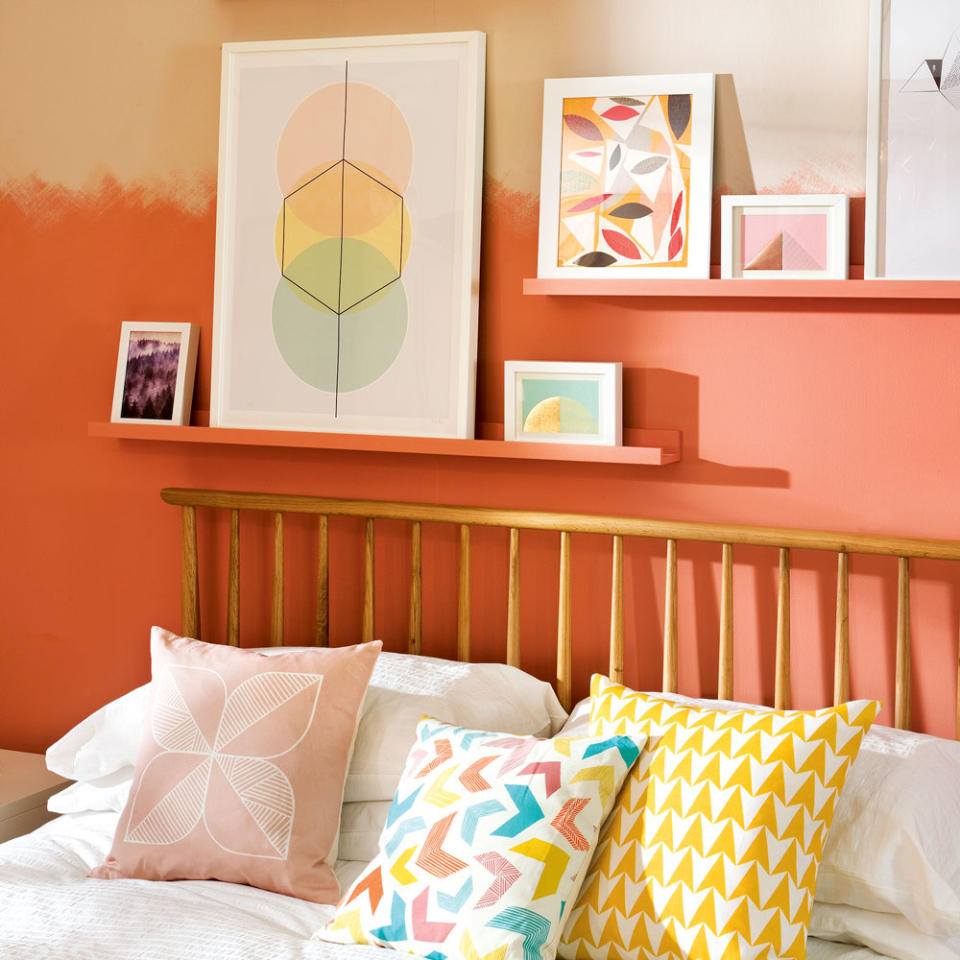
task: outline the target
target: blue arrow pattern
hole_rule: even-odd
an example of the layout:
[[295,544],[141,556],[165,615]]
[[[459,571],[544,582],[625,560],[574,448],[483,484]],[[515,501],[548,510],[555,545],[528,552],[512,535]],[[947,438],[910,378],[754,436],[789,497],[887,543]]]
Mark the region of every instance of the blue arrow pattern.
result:
[[414,789],[407,797],[401,800],[399,786],[396,792],[388,812],[386,824],[388,828],[408,811],[412,806],[423,785],[423,783]]
[[480,738],[489,736],[488,733],[481,731],[468,731],[463,734],[460,741],[461,748],[465,750],[469,750],[474,741]]
[[437,894],[437,903],[441,908],[454,914],[458,913],[472,893],[473,889],[473,878],[469,876],[458,892],[452,895],[444,893],[438,889]]
[[407,940],[407,933],[405,923],[405,914],[406,906],[404,901],[398,894],[394,892],[391,908],[391,925],[375,928],[370,932],[376,939],[387,942]]
[[485,816],[505,811],[505,806],[499,801],[492,799],[479,802],[466,809],[462,814],[461,831],[461,836],[468,845],[473,843],[479,821]]
[[621,736],[613,736],[600,742],[590,745],[584,752],[583,757],[586,759],[611,749],[617,749],[624,763],[629,769],[639,756],[639,748],[636,742],[629,737]]
[[426,824],[423,818],[418,816],[407,819],[400,822],[392,838],[386,843],[384,848],[388,855],[392,856],[403,842],[406,837],[410,834],[426,830]]
[[490,833],[491,835],[512,838],[516,836],[544,817],[543,811],[530,788],[525,785],[507,783],[505,788],[517,810],[516,814]]
[[542,960],[541,949],[545,945],[550,929],[550,923],[548,919],[526,908],[509,907],[490,920],[487,926],[523,935],[523,950],[524,960]]

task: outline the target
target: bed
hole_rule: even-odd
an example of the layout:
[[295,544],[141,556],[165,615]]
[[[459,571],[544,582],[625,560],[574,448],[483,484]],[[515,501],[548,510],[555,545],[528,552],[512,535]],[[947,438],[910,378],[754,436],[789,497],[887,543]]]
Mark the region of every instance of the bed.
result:
[[[285,518],[295,515],[316,518],[314,642],[327,645],[331,615],[329,518],[350,517],[362,520],[360,639],[371,642],[375,635],[375,522],[386,521],[409,525],[407,649],[409,657],[422,658],[423,612],[423,524],[452,525],[458,542],[456,642],[458,660],[471,660],[471,530],[480,527],[506,530],[506,666],[518,669],[521,663],[520,608],[520,532],[547,531],[559,534],[555,692],[557,709],[544,699],[545,735],[556,734],[571,709],[570,731],[583,716],[583,704],[574,709],[575,678],[571,621],[571,536],[584,533],[608,539],[611,558],[608,676],[623,680],[625,649],[624,539],[635,537],[666,541],[662,694],[678,698],[678,547],[691,542],[722,545],[717,706],[732,708],[734,660],[732,554],[736,545],[758,545],[778,551],[775,709],[790,708],[790,575],[792,550],[828,551],[837,557],[834,699],[837,704],[850,699],[848,555],[859,553],[896,558],[898,581],[896,630],[895,727],[911,726],[910,558],[960,560],[960,545],[953,542],[596,516],[201,490],[165,489],[162,499],[180,508],[182,532],[182,635],[200,638],[201,609],[198,514],[224,514],[228,530],[224,640],[239,645],[240,514],[249,510],[272,517],[273,562],[270,571],[270,645],[284,646]],[[385,955],[378,947],[325,943],[310,937],[334,915],[334,908],[239,884],[205,880],[101,882],[86,876],[108,853],[124,796],[121,782],[120,799],[63,807],[63,815],[31,834],[0,845],[0,956],[7,958],[225,958],[323,957],[333,960]],[[806,951],[811,960],[867,960],[878,957],[927,960],[960,956],[960,935],[910,937],[909,925],[885,939],[844,920],[844,906],[828,905],[816,917]],[[936,774],[951,769],[956,755],[943,753],[940,741],[902,739],[895,731],[874,739],[875,759],[938,750]],[[343,859],[336,866],[342,888],[349,886],[363,862]],[[941,786],[947,797],[960,796],[960,764]],[[887,942],[897,949],[882,953]]]

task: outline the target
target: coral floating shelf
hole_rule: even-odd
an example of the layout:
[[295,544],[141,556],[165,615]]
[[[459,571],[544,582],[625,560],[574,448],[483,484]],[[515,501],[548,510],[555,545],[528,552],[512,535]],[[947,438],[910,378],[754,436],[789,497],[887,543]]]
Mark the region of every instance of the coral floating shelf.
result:
[[218,428],[203,426],[90,422],[87,433],[92,437],[211,444],[369,452],[534,460],[571,461],[658,466],[680,461],[680,432],[672,430],[625,430],[626,446],[573,445],[548,443],[506,442],[495,437],[499,432],[502,437],[502,425],[482,425],[481,433],[491,439],[460,439],[246,429]]
[[874,280],[852,279],[843,280],[687,279],[580,278],[558,279],[525,278],[523,282],[523,294],[544,295],[579,295],[629,297],[744,298],[808,298],[930,300],[960,300],[960,281],[908,280]]

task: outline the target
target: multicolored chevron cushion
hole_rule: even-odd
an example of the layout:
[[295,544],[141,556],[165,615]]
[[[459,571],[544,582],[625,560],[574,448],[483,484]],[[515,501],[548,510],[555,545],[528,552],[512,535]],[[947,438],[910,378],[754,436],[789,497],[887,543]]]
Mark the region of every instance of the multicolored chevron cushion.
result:
[[601,960],[805,960],[806,935],[821,854],[845,776],[880,705],[874,701],[858,701],[819,711],[715,710],[693,707],[632,691],[596,675],[592,680],[591,733],[601,736],[628,733],[649,737],[607,823],[577,902],[569,916],[558,951],[561,958]]
[[334,942],[373,944],[426,955],[431,960],[552,960],[571,898],[575,897],[602,825],[630,768],[637,760],[644,738],[636,734],[549,740],[469,730],[426,719],[421,721],[380,840],[380,852],[341,900],[335,917],[316,937]]

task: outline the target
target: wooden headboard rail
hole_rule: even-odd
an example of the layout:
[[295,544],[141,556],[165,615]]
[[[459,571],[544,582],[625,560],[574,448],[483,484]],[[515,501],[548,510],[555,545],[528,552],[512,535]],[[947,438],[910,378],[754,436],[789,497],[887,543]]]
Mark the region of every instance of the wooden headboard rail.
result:
[[[402,520],[412,523],[408,644],[412,654],[421,651],[422,599],[421,523],[457,524],[460,529],[457,650],[460,660],[470,660],[470,528],[475,525],[510,529],[507,619],[507,663],[520,665],[520,571],[519,534],[522,529],[560,532],[560,556],[556,688],[563,706],[569,708],[572,698],[570,540],[571,533],[599,534],[612,537],[612,564],[609,675],[621,681],[624,661],[623,537],[641,537],[667,541],[662,690],[677,691],[677,546],[680,541],[722,544],[718,698],[733,699],[733,546],[764,546],[779,549],[775,708],[790,708],[790,550],[797,549],[832,552],[837,555],[834,703],[842,702],[850,696],[849,641],[849,554],[863,554],[896,557],[898,564],[895,697],[895,725],[902,729],[910,726],[910,558],[960,560],[960,542],[795,529],[717,524],[592,515],[287,495],[170,488],[161,491],[164,502],[182,507],[182,631],[188,636],[200,637],[199,588],[196,507],[230,510],[227,610],[227,643],[239,643],[239,510],[268,512],[274,515],[274,547],[271,644],[283,645],[283,514],[305,514],[318,516],[318,533],[315,644],[328,643],[329,595],[328,518],[335,515],[365,519],[361,637],[365,642],[374,639],[374,520]],[[958,663],[957,734],[960,738],[960,667]]]

